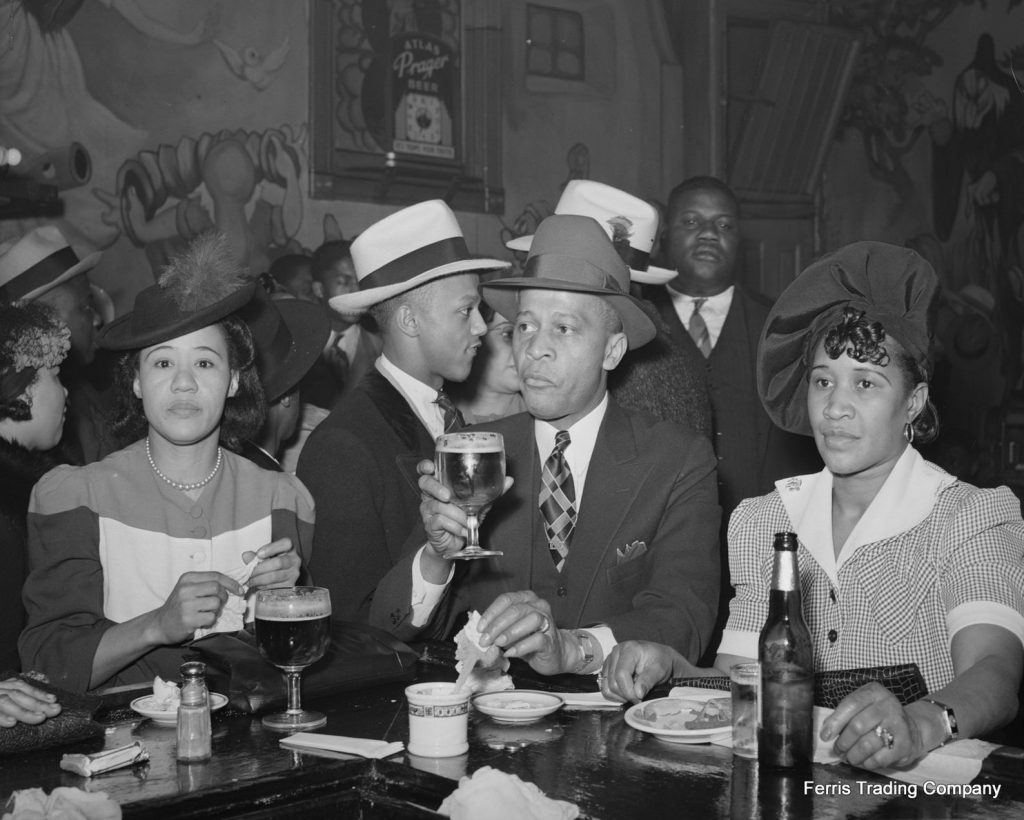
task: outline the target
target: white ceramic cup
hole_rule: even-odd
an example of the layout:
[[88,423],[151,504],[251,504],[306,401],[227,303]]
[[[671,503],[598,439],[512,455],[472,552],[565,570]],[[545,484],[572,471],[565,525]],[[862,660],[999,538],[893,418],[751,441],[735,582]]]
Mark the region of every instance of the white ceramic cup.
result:
[[426,682],[410,685],[405,690],[409,711],[409,742],[407,747],[409,754],[425,757],[452,757],[464,754],[468,751],[467,731],[470,694],[468,690],[455,692],[455,682]]

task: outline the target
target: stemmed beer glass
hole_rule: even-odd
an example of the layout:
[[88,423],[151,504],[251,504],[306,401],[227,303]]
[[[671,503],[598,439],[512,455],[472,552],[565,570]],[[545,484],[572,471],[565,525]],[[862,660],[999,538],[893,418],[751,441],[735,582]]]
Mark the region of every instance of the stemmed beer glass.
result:
[[467,516],[468,538],[463,549],[448,556],[457,559],[472,559],[503,555],[501,551],[482,549],[479,542],[479,518],[503,492],[505,475],[505,452],[502,434],[490,432],[455,432],[441,435],[437,438],[435,448],[435,470],[437,479],[452,492],[452,502],[463,509]]
[[330,638],[331,605],[329,589],[316,587],[294,587],[275,589],[262,589],[257,592],[255,603],[255,631],[257,647],[264,659],[283,670],[287,678],[288,705],[286,711],[266,716],[262,719],[263,726],[278,731],[297,731],[318,728],[327,724],[326,716],[322,713],[303,710],[301,704],[300,682],[303,669],[324,657]]

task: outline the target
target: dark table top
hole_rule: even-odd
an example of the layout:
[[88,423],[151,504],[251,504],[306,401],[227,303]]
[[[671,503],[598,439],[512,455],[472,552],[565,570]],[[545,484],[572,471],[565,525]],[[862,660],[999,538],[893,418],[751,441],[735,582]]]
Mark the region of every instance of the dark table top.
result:
[[[177,764],[175,728],[162,728],[123,709],[110,713],[106,737],[55,750],[0,759],[0,806],[13,790],[34,787],[76,786],[89,791],[105,791],[122,805],[126,817],[301,817],[436,817],[433,811],[461,777],[487,765],[534,783],[550,796],[576,803],[587,818],[682,817],[1009,818],[1024,818],[1024,753],[1010,752],[987,764],[978,782],[1001,784],[1000,797],[955,797],[908,793],[906,785],[841,765],[815,766],[809,775],[786,776],[759,771],[756,763],[733,757],[730,750],[716,746],[668,744],[625,724],[622,711],[560,711],[530,724],[502,725],[478,713],[470,714],[468,754],[449,759],[424,759],[403,753],[383,762],[285,751],[278,745],[282,735],[263,729],[258,718],[229,709],[213,714],[213,758],[208,763]],[[329,724],[320,732],[408,742],[408,721],[403,682],[322,699],[305,705],[327,712]],[[64,751],[89,752],[118,746],[140,740],[150,752],[148,764],[87,779],[58,769]],[[449,670],[421,667],[420,680],[451,680]],[[895,794],[867,794],[870,787],[903,790]],[[805,779],[824,793],[807,794]]]

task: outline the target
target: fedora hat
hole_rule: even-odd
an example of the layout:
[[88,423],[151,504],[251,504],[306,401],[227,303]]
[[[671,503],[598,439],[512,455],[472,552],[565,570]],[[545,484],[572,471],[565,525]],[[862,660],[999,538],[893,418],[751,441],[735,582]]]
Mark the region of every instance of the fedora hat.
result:
[[98,343],[101,348],[112,350],[131,350],[147,347],[182,336],[213,324],[240,309],[252,299],[257,283],[246,280],[223,235],[209,233],[198,236],[182,253],[175,256],[164,269],[157,283],[146,288],[137,295],[131,312],[114,320],[100,332]]
[[604,298],[620,317],[629,347],[636,348],[652,340],[657,332],[655,326],[638,301],[629,295],[630,271],[600,224],[591,217],[572,215],[554,215],[542,221],[532,241],[523,276],[495,280],[482,285],[483,297],[500,315],[513,319],[518,312],[517,295],[521,289],[545,289],[593,294]]
[[[660,221],[657,209],[646,201],[606,184],[591,180],[570,180],[566,185],[554,211],[556,215],[576,215],[592,217],[603,227],[619,253],[630,269],[631,281],[647,284],[664,284],[676,276],[676,271],[650,265],[650,255],[657,236]],[[529,251],[534,235],[525,235],[507,241],[505,246],[514,251]]]
[[454,213],[442,200],[429,200],[404,208],[371,225],[352,242],[350,251],[358,282],[357,291],[336,296],[329,300],[330,307],[344,316],[357,317],[374,305],[441,277],[462,273],[512,267],[510,262],[471,256]]
[[272,403],[293,390],[307,373],[323,350],[330,334],[330,322],[326,308],[321,304],[292,297],[273,300],[263,288],[257,288],[255,297],[239,311],[239,316],[248,324],[253,335],[257,353],[257,365],[267,402]]
[[32,300],[72,278],[85,272],[94,267],[101,255],[98,251],[80,259],[56,225],[43,225],[35,228],[19,239],[0,245],[0,301],[11,302]]

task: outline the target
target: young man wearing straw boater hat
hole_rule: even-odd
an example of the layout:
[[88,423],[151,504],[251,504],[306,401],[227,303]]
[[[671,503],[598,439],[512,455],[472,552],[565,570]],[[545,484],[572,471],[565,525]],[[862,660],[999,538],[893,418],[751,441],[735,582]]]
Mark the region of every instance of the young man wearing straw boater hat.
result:
[[607,378],[630,347],[639,347],[655,337],[655,325],[629,292],[629,270],[598,223],[589,217],[556,214],[542,222],[532,243],[524,275],[483,284],[484,298],[501,314],[515,318],[514,352],[528,412],[488,424],[486,428],[503,434],[512,487],[490,510],[481,535],[482,544],[505,554],[472,562],[450,585],[449,595],[422,629],[411,605],[410,575],[418,569],[429,583],[444,583],[451,554],[463,545],[465,514],[447,501],[449,493],[429,474],[419,480],[425,499],[420,511],[429,541],[417,568],[406,558],[377,588],[370,621],[405,638],[447,634],[458,614],[472,608],[483,612],[484,644],[494,641],[510,656],[524,657],[541,673],[596,672],[615,642],[630,639],[669,641],[688,657],[697,658],[704,649],[714,621],[718,592],[717,532],[719,523],[713,450],[706,438],[678,425],[623,409],[607,393]]
[[369,372],[310,435],[299,459],[297,474],[313,495],[318,510],[311,573],[318,584],[330,588],[337,618],[365,620],[376,584],[402,556],[404,543],[420,525],[415,463],[432,456],[436,437],[458,423],[457,413],[442,389],[446,381],[465,381],[487,325],[479,314],[478,271],[510,267],[508,262],[471,257],[455,216],[443,201],[432,200],[405,208],[368,227],[350,246],[359,289],[330,298],[331,309],[354,319],[367,312],[376,323],[383,341],[383,352]]
[[[609,374],[609,392],[619,403],[628,408],[648,412],[660,418],[682,424],[708,436],[712,436],[712,412],[704,360],[694,346],[674,344],[669,328],[652,303],[641,300],[641,305],[655,323],[657,334],[654,340],[638,350],[631,349],[617,368]],[[606,184],[591,180],[570,180],[565,186],[555,209],[555,215],[574,214],[593,218],[604,228],[615,248],[629,267],[631,285],[663,285],[676,276],[676,272],[650,264],[652,250],[658,234],[660,219],[657,209],[649,202]],[[515,251],[528,251],[534,236],[526,235],[507,241],[506,246]]]
[[68,388],[70,417],[61,443],[69,458],[85,463],[99,459],[116,449],[116,443],[107,433],[104,421],[105,407],[97,390],[87,379],[84,370],[95,360],[97,333],[103,322],[95,300],[97,290],[89,281],[88,273],[97,263],[101,255],[97,251],[80,259],[56,225],[43,225],[33,229],[20,238],[0,245],[0,303],[37,302],[49,305],[71,331],[71,350],[62,370],[62,379]]

